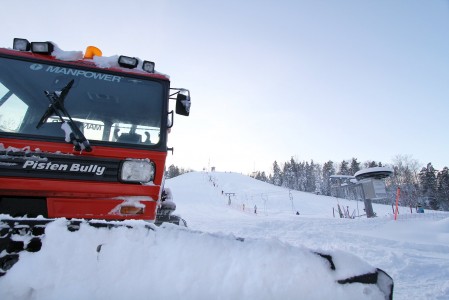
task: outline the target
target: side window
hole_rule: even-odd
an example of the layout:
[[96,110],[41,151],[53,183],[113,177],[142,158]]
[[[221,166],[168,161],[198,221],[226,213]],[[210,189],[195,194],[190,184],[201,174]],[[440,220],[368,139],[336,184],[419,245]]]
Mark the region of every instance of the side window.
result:
[[0,82],[0,130],[7,132],[18,132],[23,121],[26,113],[29,107],[20,99],[10,91],[2,84]]
[[159,143],[159,135],[160,129],[152,127],[140,125],[127,124],[121,123],[113,123],[112,128],[109,139],[111,141],[123,143],[140,144],[144,144],[153,145]]

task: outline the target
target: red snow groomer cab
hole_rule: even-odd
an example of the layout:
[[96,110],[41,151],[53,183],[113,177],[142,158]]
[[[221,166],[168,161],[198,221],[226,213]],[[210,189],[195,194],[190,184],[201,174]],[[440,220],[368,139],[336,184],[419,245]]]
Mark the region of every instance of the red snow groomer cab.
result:
[[[100,49],[89,46],[85,52],[63,51],[51,42],[29,42],[24,39],[14,39],[13,49],[0,49],[0,214],[9,215],[14,218],[42,216],[46,219],[63,218],[115,220],[135,219],[156,221],[157,210],[165,193],[163,189],[165,164],[167,153],[167,136],[173,123],[174,112],[169,109],[170,98],[176,101],[176,113],[187,116],[190,109],[190,93],[187,89],[171,88],[168,76],[155,71],[155,63],[127,56],[102,57]],[[170,219],[166,211],[159,210],[159,217]],[[167,206],[170,213],[174,208],[173,202]]]

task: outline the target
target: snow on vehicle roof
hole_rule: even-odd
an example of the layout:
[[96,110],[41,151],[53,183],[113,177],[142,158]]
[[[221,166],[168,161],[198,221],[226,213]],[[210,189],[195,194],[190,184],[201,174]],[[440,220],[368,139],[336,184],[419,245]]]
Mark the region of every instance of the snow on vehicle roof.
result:
[[[51,55],[57,59],[65,61],[77,61],[83,59],[83,51],[67,51],[63,50],[57,46],[54,42],[50,42],[54,45],[54,50]],[[92,60],[95,65],[100,68],[122,68],[119,64],[118,63],[119,55],[114,55],[112,56],[93,56]],[[134,72],[144,74],[148,74],[148,72],[143,71],[142,68],[143,61],[137,57],[138,63],[137,67],[133,69],[129,69],[123,68],[127,70],[127,71],[131,70]],[[167,74],[161,73],[154,70],[154,73],[169,77]]]
[[59,48],[55,43],[51,42],[54,46],[54,51],[52,52],[52,56],[53,56],[57,59],[65,61],[75,61],[83,59],[83,52],[81,51],[65,51]]

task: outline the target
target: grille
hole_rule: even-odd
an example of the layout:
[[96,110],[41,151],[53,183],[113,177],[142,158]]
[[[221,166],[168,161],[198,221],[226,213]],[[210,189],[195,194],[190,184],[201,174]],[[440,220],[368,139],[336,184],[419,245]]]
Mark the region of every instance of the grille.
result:
[[26,215],[29,217],[36,217],[40,215],[46,218],[48,217],[47,210],[47,205],[46,198],[16,197],[0,197],[0,212],[3,214],[8,214],[14,217],[22,217]]

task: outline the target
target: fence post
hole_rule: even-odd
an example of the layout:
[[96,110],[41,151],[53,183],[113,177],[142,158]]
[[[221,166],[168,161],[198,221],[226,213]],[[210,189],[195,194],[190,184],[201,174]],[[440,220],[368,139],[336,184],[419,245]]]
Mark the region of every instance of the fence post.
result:
[[396,199],[396,208],[394,216],[394,220],[397,220],[398,210],[398,203],[400,195],[400,189],[398,186],[397,190]]

